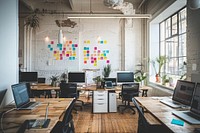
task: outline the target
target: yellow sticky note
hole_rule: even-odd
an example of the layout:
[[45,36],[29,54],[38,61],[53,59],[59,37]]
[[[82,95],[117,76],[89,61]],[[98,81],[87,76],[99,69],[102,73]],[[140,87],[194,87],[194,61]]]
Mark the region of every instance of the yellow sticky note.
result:
[[107,44],[107,41],[105,39],[104,44]]
[[90,44],[90,40],[87,40],[87,44]]
[[87,58],[84,58],[84,61],[87,61]]
[[88,52],[84,50],[83,53],[86,54]]
[[104,56],[104,54],[101,54],[101,56]]
[[101,56],[99,53],[98,56]]
[[101,60],[100,56],[99,58],[98,56],[98,60]]
[[59,60],[59,57],[56,57],[56,60]]
[[94,66],[97,66],[96,62],[95,64],[94,62]]
[[107,60],[107,57],[104,57],[104,60]]
[[76,54],[73,54],[73,56],[76,56]]

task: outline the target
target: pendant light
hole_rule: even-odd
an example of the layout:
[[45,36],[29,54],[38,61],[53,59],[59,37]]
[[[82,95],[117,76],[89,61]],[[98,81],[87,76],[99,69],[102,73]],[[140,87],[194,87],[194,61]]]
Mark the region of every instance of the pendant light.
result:
[[63,34],[61,29],[60,28],[58,35],[58,44],[63,44]]
[[189,7],[194,10],[199,9],[200,7],[200,0],[189,0]]

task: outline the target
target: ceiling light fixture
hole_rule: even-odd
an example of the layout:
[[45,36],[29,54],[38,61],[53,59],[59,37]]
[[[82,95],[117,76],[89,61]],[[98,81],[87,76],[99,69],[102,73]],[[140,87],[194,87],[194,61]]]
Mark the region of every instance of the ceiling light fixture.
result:
[[131,18],[135,19],[133,18],[137,19],[144,18],[149,19],[151,18],[151,14],[138,14],[130,15],[116,14],[71,14],[73,15],[68,15],[68,18]]

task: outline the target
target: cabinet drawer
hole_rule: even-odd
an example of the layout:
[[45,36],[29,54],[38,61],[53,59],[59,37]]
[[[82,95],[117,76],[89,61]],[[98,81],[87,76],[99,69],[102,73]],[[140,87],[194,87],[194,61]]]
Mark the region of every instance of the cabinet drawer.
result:
[[94,91],[93,94],[95,96],[107,96],[108,95],[107,91]]
[[107,97],[94,97],[93,100],[94,103],[107,103],[108,101]]
[[107,113],[108,111],[108,104],[102,103],[95,103],[97,104],[93,104],[93,112],[96,113]]

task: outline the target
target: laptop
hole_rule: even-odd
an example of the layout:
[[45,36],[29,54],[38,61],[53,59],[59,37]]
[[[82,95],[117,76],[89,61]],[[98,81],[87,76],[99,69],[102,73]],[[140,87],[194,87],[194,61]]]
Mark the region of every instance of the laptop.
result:
[[[0,106],[2,102],[7,91],[7,89],[2,89],[4,90],[0,90]],[[1,116],[3,112],[4,111],[0,111],[0,118]]]
[[194,90],[195,86],[195,84],[196,83],[187,81],[179,80],[178,80],[175,88],[173,93],[172,100],[171,98],[167,98],[160,100],[160,102],[173,108],[187,107],[187,106],[189,107],[191,103]]
[[26,83],[18,83],[20,84],[15,84],[11,86],[13,94],[14,99],[16,106],[17,110],[25,109],[29,110],[33,109],[41,103],[39,102],[32,102],[30,101],[27,88]]
[[107,89],[112,89],[113,87],[112,81],[107,81],[106,80],[105,85]]
[[44,128],[48,127],[48,125],[50,121],[50,119],[48,119],[48,112],[49,102],[46,107],[45,116],[45,118],[43,119],[36,119],[32,125],[32,128]]
[[191,106],[190,110],[186,111],[174,111],[171,113],[178,117],[182,119],[191,124],[200,124],[200,83],[197,83],[194,93],[193,98],[191,105]]

